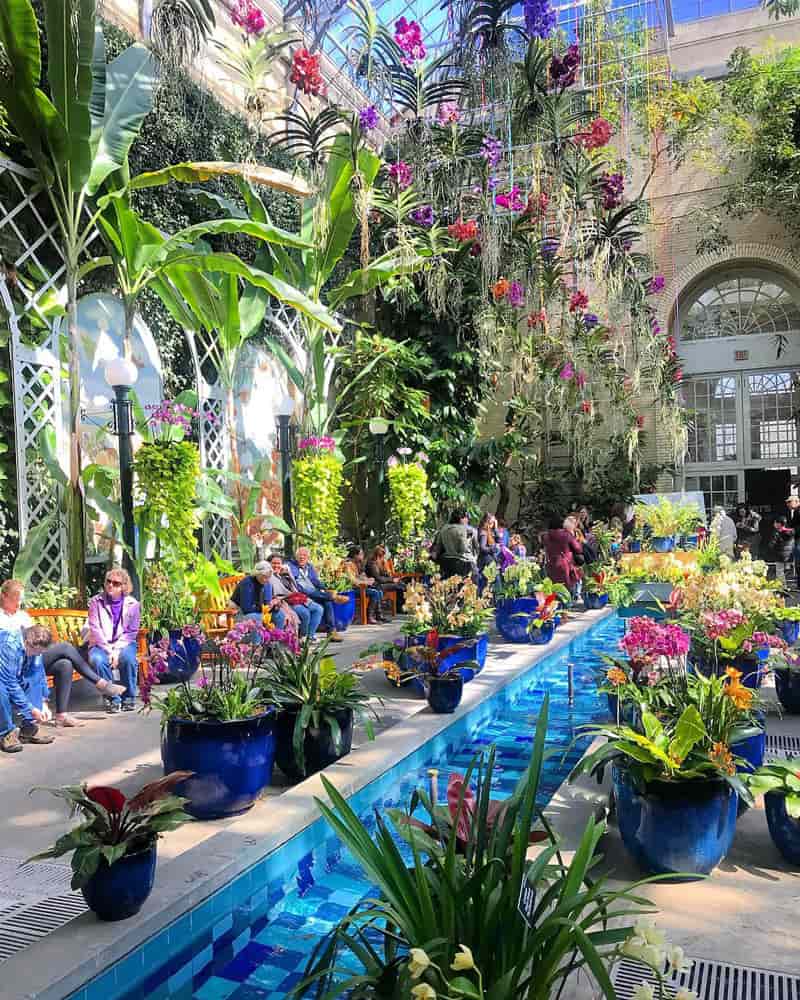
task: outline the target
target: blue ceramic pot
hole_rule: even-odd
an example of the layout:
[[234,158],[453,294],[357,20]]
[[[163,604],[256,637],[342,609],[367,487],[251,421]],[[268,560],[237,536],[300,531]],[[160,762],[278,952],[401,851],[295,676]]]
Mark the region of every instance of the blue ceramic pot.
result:
[[583,601],[585,610],[599,610],[608,604],[608,595],[604,593],[603,594],[591,593],[583,593]]
[[165,774],[180,770],[193,771],[194,775],[176,787],[175,794],[187,797],[189,801],[185,807],[188,813],[198,819],[211,819],[240,814],[250,809],[261,791],[271,783],[276,747],[274,712],[269,712],[251,718],[226,722],[170,719],[162,735],[161,751]]
[[783,669],[779,669],[774,671],[776,692],[779,700],[785,711],[789,714],[800,714],[800,672]]
[[[737,742],[732,743],[730,748],[733,755],[742,758],[745,763],[741,764],[737,763],[736,768],[739,773],[751,774],[764,763],[766,735],[765,729],[761,728],[760,732]],[[750,806],[741,798],[738,804],[737,815],[741,816]],[[761,719],[763,724],[764,718],[762,714]]]
[[662,537],[654,536],[650,538],[650,544],[653,552],[664,553],[671,552],[674,547],[674,537],[670,536],[664,536]]
[[451,677],[431,677],[429,681],[427,697],[430,708],[435,714],[452,714],[461,702],[464,682],[459,673]]
[[529,639],[527,627],[538,606],[538,601],[536,597],[524,597],[520,598],[502,600],[498,602],[495,614],[496,623],[498,630],[506,641],[517,643],[527,643]]
[[[395,652],[387,654],[386,658],[395,660],[403,673],[409,673],[421,665],[412,659],[403,648],[397,647]],[[392,687],[406,687],[413,690],[421,696],[425,697],[425,687],[423,679],[418,676],[410,676],[398,682],[391,679],[387,671],[384,672]],[[424,644],[427,639],[424,635],[405,637],[406,648]]]
[[530,633],[530,642],[533,644],[547,644],[552,640],[555,628],[555,623],[552,621],[543,623],[541,627],[534,629]]
[[153,889],[157,857],[157,849],[155,841],[151,847],[123,857],[110,866],[101,858],[100,866],[81,891],[88,906],[101,921],[116,921],[126,919],[138,913]]
[[353,709],[345,709],[332,713],[340,729],[340,740],[337,748],[330,725],[324,719],[318,730],[310,725],[306,730],[304,742],[304,757],[305,771],[301,769],[296,760],[293,744],[294,727],[299,713],[295,710],[285,710],[279,713],[276,724],[276,752],[275,759],[282,772],[291,780],[298,781],[325,768],[350,752],[352,748],[353,724]]
[[696,535],[683,536],[682,544],[685,549],[697,549],[699,542],[699,536],[695,534]]
[[182,636],[182,629],[170,629],[169,634],[169,648],[167,668],[167,672],[159,676],[162,682],[171,683],[188,680],[197,671],[200,661],[200,642],[196,639]]
[[731,845],[736,827],[738,797],[726,782],[712,780],[688,782],[652,782],[643,794],[637,791],[627,770],[615,764],[613,768],[613,780],[620,834],[625,846],[644,870],[650,873],[691,877],[709,874],[725,856]]
[[467,641],[469,645],[442,659],[439,665],[439,672],[443,673],[449,671],[458,664],[467,661],[476,661],[479,665],[479,669],[463,668],[459,671],[465,683],[471,680],[484,667],[488,650],[488,635],[484,634],[470,640],[463,637],[452,635],[439,635],[437,647],[439,651],[445,650],[451,646]]
[[782,637],[787,644],[792,645],[797,642],[800,637],[800,622],[796,621],[785,621],[781,623],[781,633]]
[[787,815],[784,795],[776,791],[771,791],[766,793],[764,797],[765,809],[769,831],[775,845],[781,854],[790,864],[800,865],[800,822]]
[[638,541],[630,541],[628,544],[628,551],[631,553],[637,553],[641,552],[641,541],[637,540]]
[[356,607],[356,592],[353,590],[342,592],[342,596],[348,597],[347,603],[333,603],[335,624],[337,631],[345,631],[352,622],[355,615]]
[[[619,715],[619,724],[624,725],[632,726],[635,714],[635,705],[629,702],[623,706]],[[607,698],[609,713],[613,724],[617,724],[619,704],[619,697],[615,694],[607,693]]]
[[734,658],[733,663],[734,668],[742,672],[741,681],[742,685],[751,689],[757,689],[761,687],[765,672],[762,662],[762,658],[757,652],[749,654],[743,654]]

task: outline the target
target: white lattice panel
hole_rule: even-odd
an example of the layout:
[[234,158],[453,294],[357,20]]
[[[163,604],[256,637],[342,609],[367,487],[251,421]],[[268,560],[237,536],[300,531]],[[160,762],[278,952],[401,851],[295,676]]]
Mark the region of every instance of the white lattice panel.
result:
[[[228,466],[228,441],[226,428],[224,400],[208,395],[200,401],[201,420],[200,429],[201,457],[203,468],[225,470]],[[231,533],[229,521],[222,517],[213,515],[206,518],[203,524],[203,549],[208,558],[215,550],[224,559],[231,559]]]

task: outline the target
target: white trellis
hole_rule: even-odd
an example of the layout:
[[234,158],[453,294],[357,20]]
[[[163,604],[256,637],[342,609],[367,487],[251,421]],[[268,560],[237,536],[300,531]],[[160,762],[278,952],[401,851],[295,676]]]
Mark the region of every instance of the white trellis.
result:
[[59,488],[40,458],[40,435],[47,429],[54,433],[58,458],[63,462],[66,456],[61,385],[64,375],[58,356],[57,321],[49,317],[43,305],[44,296],[55,293],[62,283],[64,265],[55,224],[47,224],[46,196],[36,174],[0,156],[0,256],[5,266],[0,272],[0,304],[9,324],[10,343],[20,542],[24,542],[29,532],[47,519],[50,527],[41,545],[30,583],[35,586],[44,580],[55,582],[64,580],[66,541],[63,522],[52,514],[60,508]]
[[[228,468],[229,448],[224,399],[217,395],[201,381],[199,408],[200,414],[200,443],[202,467],[207,470],[214,469],[224,470]],[[217,515],[210,515],[204,520],[202,531],[204,553],[209,557],[215,550],[225,559],[230,560],[232,552],[230,522],[224,517]]]

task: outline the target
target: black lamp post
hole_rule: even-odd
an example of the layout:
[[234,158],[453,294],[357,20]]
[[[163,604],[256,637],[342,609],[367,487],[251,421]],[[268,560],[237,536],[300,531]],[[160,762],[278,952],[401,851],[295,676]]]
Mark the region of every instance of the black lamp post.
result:
[[125,358],[119,357],[109,361],[105,367],[105,379],[116,395],[112,403],[113,423],[113,432],[118,438],[120,477],[120,499],[122,515],[122,539],[126,547],[123,553],[123,565],[131,577],[134,595],[140,598],[140,582],[137,576],[132,555],[135,555],[136,537],[133,509],[133,464],[132,437],[134,426],[130,389],[136,381],[138,373],[135,365]]
[[293,512],[291,470],[294,429],[290,422],[295,408],[295,400],[288,394],[280,400],[277,409],[278,447],[281,458],[281,474],[283,519],[291,529],[285,539],[285,555],[290,558],[294,555],[294,532],[295,526]]
[[384,491],[385,461],[384,448],[385,436],[389,429],[389,422],[383,418],[372,418],[369,423],[369,429],[376,440],[376,447],[378,467],[378,475],[377,479],[379,499],[380,523],[378,537],[385,537],[386,529],[386,516]]

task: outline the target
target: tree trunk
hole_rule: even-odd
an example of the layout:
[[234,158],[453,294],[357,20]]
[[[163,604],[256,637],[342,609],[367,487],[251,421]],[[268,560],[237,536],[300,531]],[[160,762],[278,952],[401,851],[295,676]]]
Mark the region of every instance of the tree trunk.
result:
[[80,431],[81,416],[79,354],[79,338],[77,316],[77,286],[76,269],[67,261],[66,271],[68,336],[67,341],[67,362],[69,370],[69,450],[68,485],[65,492],[65,523],[67,539],[67,564],[69,585],[77,589],[79,598],[86,598],[85,538],[84,501],[81,475],[82,465]]
[[[229,442],[231,471],[237,476],[241,473],[236,422],[236,415],[233,384],[226,388],[226,419]],[[239,520],[243,530],[245,530],[244,520],[246,512],[246,499],[243,484],[234,479],[234,487],[236,499],[239,510]]]

